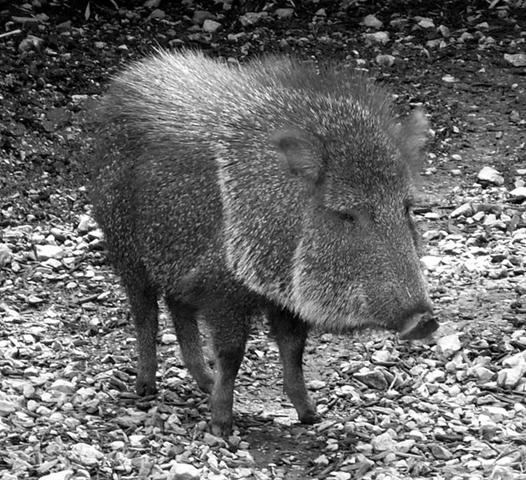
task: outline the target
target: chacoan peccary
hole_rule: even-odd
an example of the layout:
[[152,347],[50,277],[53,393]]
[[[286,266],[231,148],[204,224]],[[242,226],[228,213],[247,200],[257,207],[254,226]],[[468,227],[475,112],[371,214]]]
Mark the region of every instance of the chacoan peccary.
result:
[[[234,381],[243,356],[252,318],[264,311],[278,344],[283,367],[284,387],[302,422],[313,423],[318,416],[306,390],[302,369],[302,356],[309,326],[333,333],[371,327],[398,331],[402,338],[422,338],[437,329],[419,262],[416,231],[411,216],[413,183],[428,128],[424,114],[418,110],[402,123],[397,123],[387,94],[362,76],[317,67],[284,57],[270,57],[234,67],[192,51],[158,53],[130,66],[114,79],[101,107],[97,153],[93,162],[92,198],[95,216],[105,235],[111,260],[126,289],[137,333],[138,367],[136,387],[139,395],[155,393],[158,300],[163,296],[171,314],[185,364],[201,389],[211,394],[212,432],[226,436],[231,431]],[[197,318],[203,318],[210,328],[215,354],[215,376],[210,372],[202,353]]]

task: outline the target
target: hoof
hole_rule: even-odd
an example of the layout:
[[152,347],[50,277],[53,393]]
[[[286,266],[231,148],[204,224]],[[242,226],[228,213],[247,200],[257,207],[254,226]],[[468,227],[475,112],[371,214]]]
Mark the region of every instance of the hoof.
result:
[[299,420],[302,424],[306,424],[311,425],[320,422],[322,418],[313,410],[310,410],[300,415],[298,415],[299,419]]
[[210,432],[215,436],[220,437],[226,439],[232,434],[232,422],[214,422],[212,421],[210,425]]
[[153,396],[157,394],[157,389],[155,383],[148,382],[136,380],[136,392],[138,396],[144,397],[149,396]]

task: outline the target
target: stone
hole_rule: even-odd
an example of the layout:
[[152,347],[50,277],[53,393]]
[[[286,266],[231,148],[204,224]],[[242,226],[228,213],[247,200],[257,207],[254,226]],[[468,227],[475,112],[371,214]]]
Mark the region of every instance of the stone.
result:
[[211,434],[207,432],[205,432],[203,438],[203,442],[212,447],[213,446],[219,445],[224,443],[222,439],[221,438]]
[[422,256],[420,260],[426,269],[431,271],[436,269],[440,264],[442,259],[441,258],[441,257],[429,255],[424,255],[426,256]]
[[371,441],[371,445],[376,452],[393,451],[397,451],[397,442],[394,440],[392,432],[389,431],[374,437]]
[[517,386],[523,377],[526,369],[520,366],[514,366],[516,367],[502,369],[502,370],[498,372],[497,382],[500,386],[509,387],[513,388],[513,387]]
[[431,444],[430,447],[431,452],[434,457],[439,460],[450,460],[453,456],[451,452],[449,450],[442,446],[438,444]]
[[77,231],[81,234],[85,234],[92,230],[96,229],[98,227],[97,226],[93,219],[88,215],[81,215],[79,219],[79,222],[77,227]]
[[443,383],[445,379],[445,372],[439,369],[437,369],[429,372],[425,377],[427,382],[431,383],[440,382],[438,383]]
[[171,468],[168,474],[167,480],[198,480],[201,478],[201,474],[199,470],[191,464],[181,463],[175,463]]
[[455,218],[463,215],[463,216],[467,217],[471,216],[475,213],[473,207],[474,206],[470,203],[466,203],[462,205],[461,205],[451,212],[450,216],[451,218]]
[[5,416],[7,416],[13,413],[19,409],[19,406],[14,402],[7,400],[0,400],[0,417]]
[[370,14],[366,16],[362,20],[361,24],[367,27],[378,29],[379,29],[383,26],[383,22],[378,19],[375,15]]
[[420,17],[418,23],[418,24],[421,28],[426,29],[434,28],[436,26],[431,18],[424,17]]
[[507,62],[516,67],[522,67],[526,66],[526,53],[519,53],[515,54],[504,54],[504,58]]
[[56,379],[53,383],[49,388],[50,390],[54,391],[63,392],[61,393],[71,394],[75,392],[75,386],[70,382],[66,380],[60,379]]
[[275,10],[274,14],[280,19],[285,19],[290,18],[292,17],[294,13],[294,9],[292,8],[279,8]]
[[104,456],[100,450],[93,446],[85,443],[77,443],[72,446],[70,456],[71,459],[83,465],[88,467],[92,467],[97,466],[104,457]]
[[177,343],[177,337],[175,334],[169,333],[164,333],[161,338],[161,343],[166,345],[175,344]]
[[510,191],[509,193],[513,200],[519,202],[526,200],[526,187],[522,186],[523,187],[518,187]]
[[8,246],[4,244],[0,244],[0,268],[8,265],[11,263],[13,255],[11,250]]
[[504,179],[499,172],[495,169],[487,166],[482,168],[479,172],[477,176],[478,180],[484,183],[490,183],[498,186],[503,185]]
[[207,20],[204,20],[203,25],[202,27],[204,32],[210,33],[214,33],[219,30],[222,26],[222,24],[214,20],[209,19],[205,19]]
[[376,56],[375,60],[378,65],[382,66],[391,67],[395,62],[395,57],[391,55],[383,54],[381,54]]
[[392,356],[391,352],[385,349],[381,349],[383,350],[378,350],[373,353],[371,357],[371,358],[374,362],[378,362],[383,363],[388,362],[391,360]]
[[381,371],[377,370],[364,370],[354,374],[353,377],[369,387],[374,388],[380,390],[384,390],[388,388],[388,383],[385,377]]
[[364,34],[364,37],[368,40],[378,43],[385,44],[390,41],[389,40],[389,33],[384,31],[379,31],[381,32],[369,33]]
[[51,259],[61,259],[64,255],[64,250],[60,246],[54,245],[36,245],[35,250],[36,256],[38,261],[43,261]]
[[441,35],[445,38],[446,38],[450,37],[451,33],[449,28],[443,25],[440,25],[437,30],[438,30]]
[[479,365],[480,366],[475,366],[469,369],[468,373],[478,378],[480,381],[485,382],[491,381],[495,374],[494,372],[487,368]]
[[437,345],[438,349],[444,356],[448,358],[461,349],[462,346],[460,342],[458,334],[454,333],[440,338],[437,341]]
[[66,469],[68,470],[63,470],[45,475],[41,477],[39,477],[39,480],[67,480],[71,479],[74,473],[72,469]]
[[307,384],[307,387],[312,390],[319,390],[326,387],[326,382],[320,380],[312,379],[314,380],[310,380]]
[[243,15],[239,17],[239,19],[241,23],[244,27],[254,25],[258,23],[262,20],[268,17],[268,13],[266,12],[248,12]]
[[526,368],[526,351],[523,351],[506,358],[502,361],[503,366],[507,367],[511,367],[522,366]]

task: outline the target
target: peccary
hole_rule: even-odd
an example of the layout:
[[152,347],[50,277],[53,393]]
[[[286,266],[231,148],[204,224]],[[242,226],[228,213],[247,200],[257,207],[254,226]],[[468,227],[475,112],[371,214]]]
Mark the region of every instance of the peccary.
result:
[[[302,356],[308,330],[313,326],[332,333],[372,327],[398,331],[403,338],[423,338],[436,328],[417,253],[417,237],[410,213],[415,172],[428,127],[425,117],[419,110],[401,124],[397,123],[387,94],[363,77],[314,66],[284,57],[259,58],[244,66],[231,66],[190,51],[176,53],[160,52],[133,65],[115,78],[102,105],[97,153],[93,162],[92,198],[95,216],[105,235],[110,258],[125,287],[137,333],[138,365],[136,388],[139,395],[155,393],[158,299],[163,296],[170,311],[185,364],[201,389],[211,393],[212,432],[226,436],[231,430],[234,380],[243,357],[250,325],[257,312],[264,312],[276,338],[283,366],[284,388],[303,423],[317,421],[316,409],[307,392],[302,371]],[[204,319],[209,327],[215,353],[215,378],[209,370],[201,349],[198,319]]]

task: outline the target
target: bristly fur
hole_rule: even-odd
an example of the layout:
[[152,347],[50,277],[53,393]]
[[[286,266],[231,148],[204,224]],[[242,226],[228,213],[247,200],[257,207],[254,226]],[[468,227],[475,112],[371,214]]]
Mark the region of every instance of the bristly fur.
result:
[[[430,307],[417,255],[415,232],[409,213],[413,167],[424,139],[427,122],[419,112],[398,126],[387,94],[363,77],[278,56],[256,59],[243,66],[227,65],[190,51],[175,53],[159,51],[153,56],[133,64],[115,78],[102,104],[91,191],[95,217],[104,231],[111,260],[126,287],[137,335],[138,362],[136,392],[146,396],[155,392],[158,301],[163,295],[172,318],[185,364],[202,390],[210,393],[212,433],[228,436],[231,432],[234,383],[253,316],[263,310],[275,335],[284,368],[284,387],[302,422],[311,424],[318,419],[303,378],[302,357],[309,326],[337,332],[370,327],[397,330],[410,339],[420,318]],[[209,325],[214,348],[216,373],[214,379],[203,356],[197,320],[202,317]],[[415,331],[420,337],[436,326],[430,320]]]

